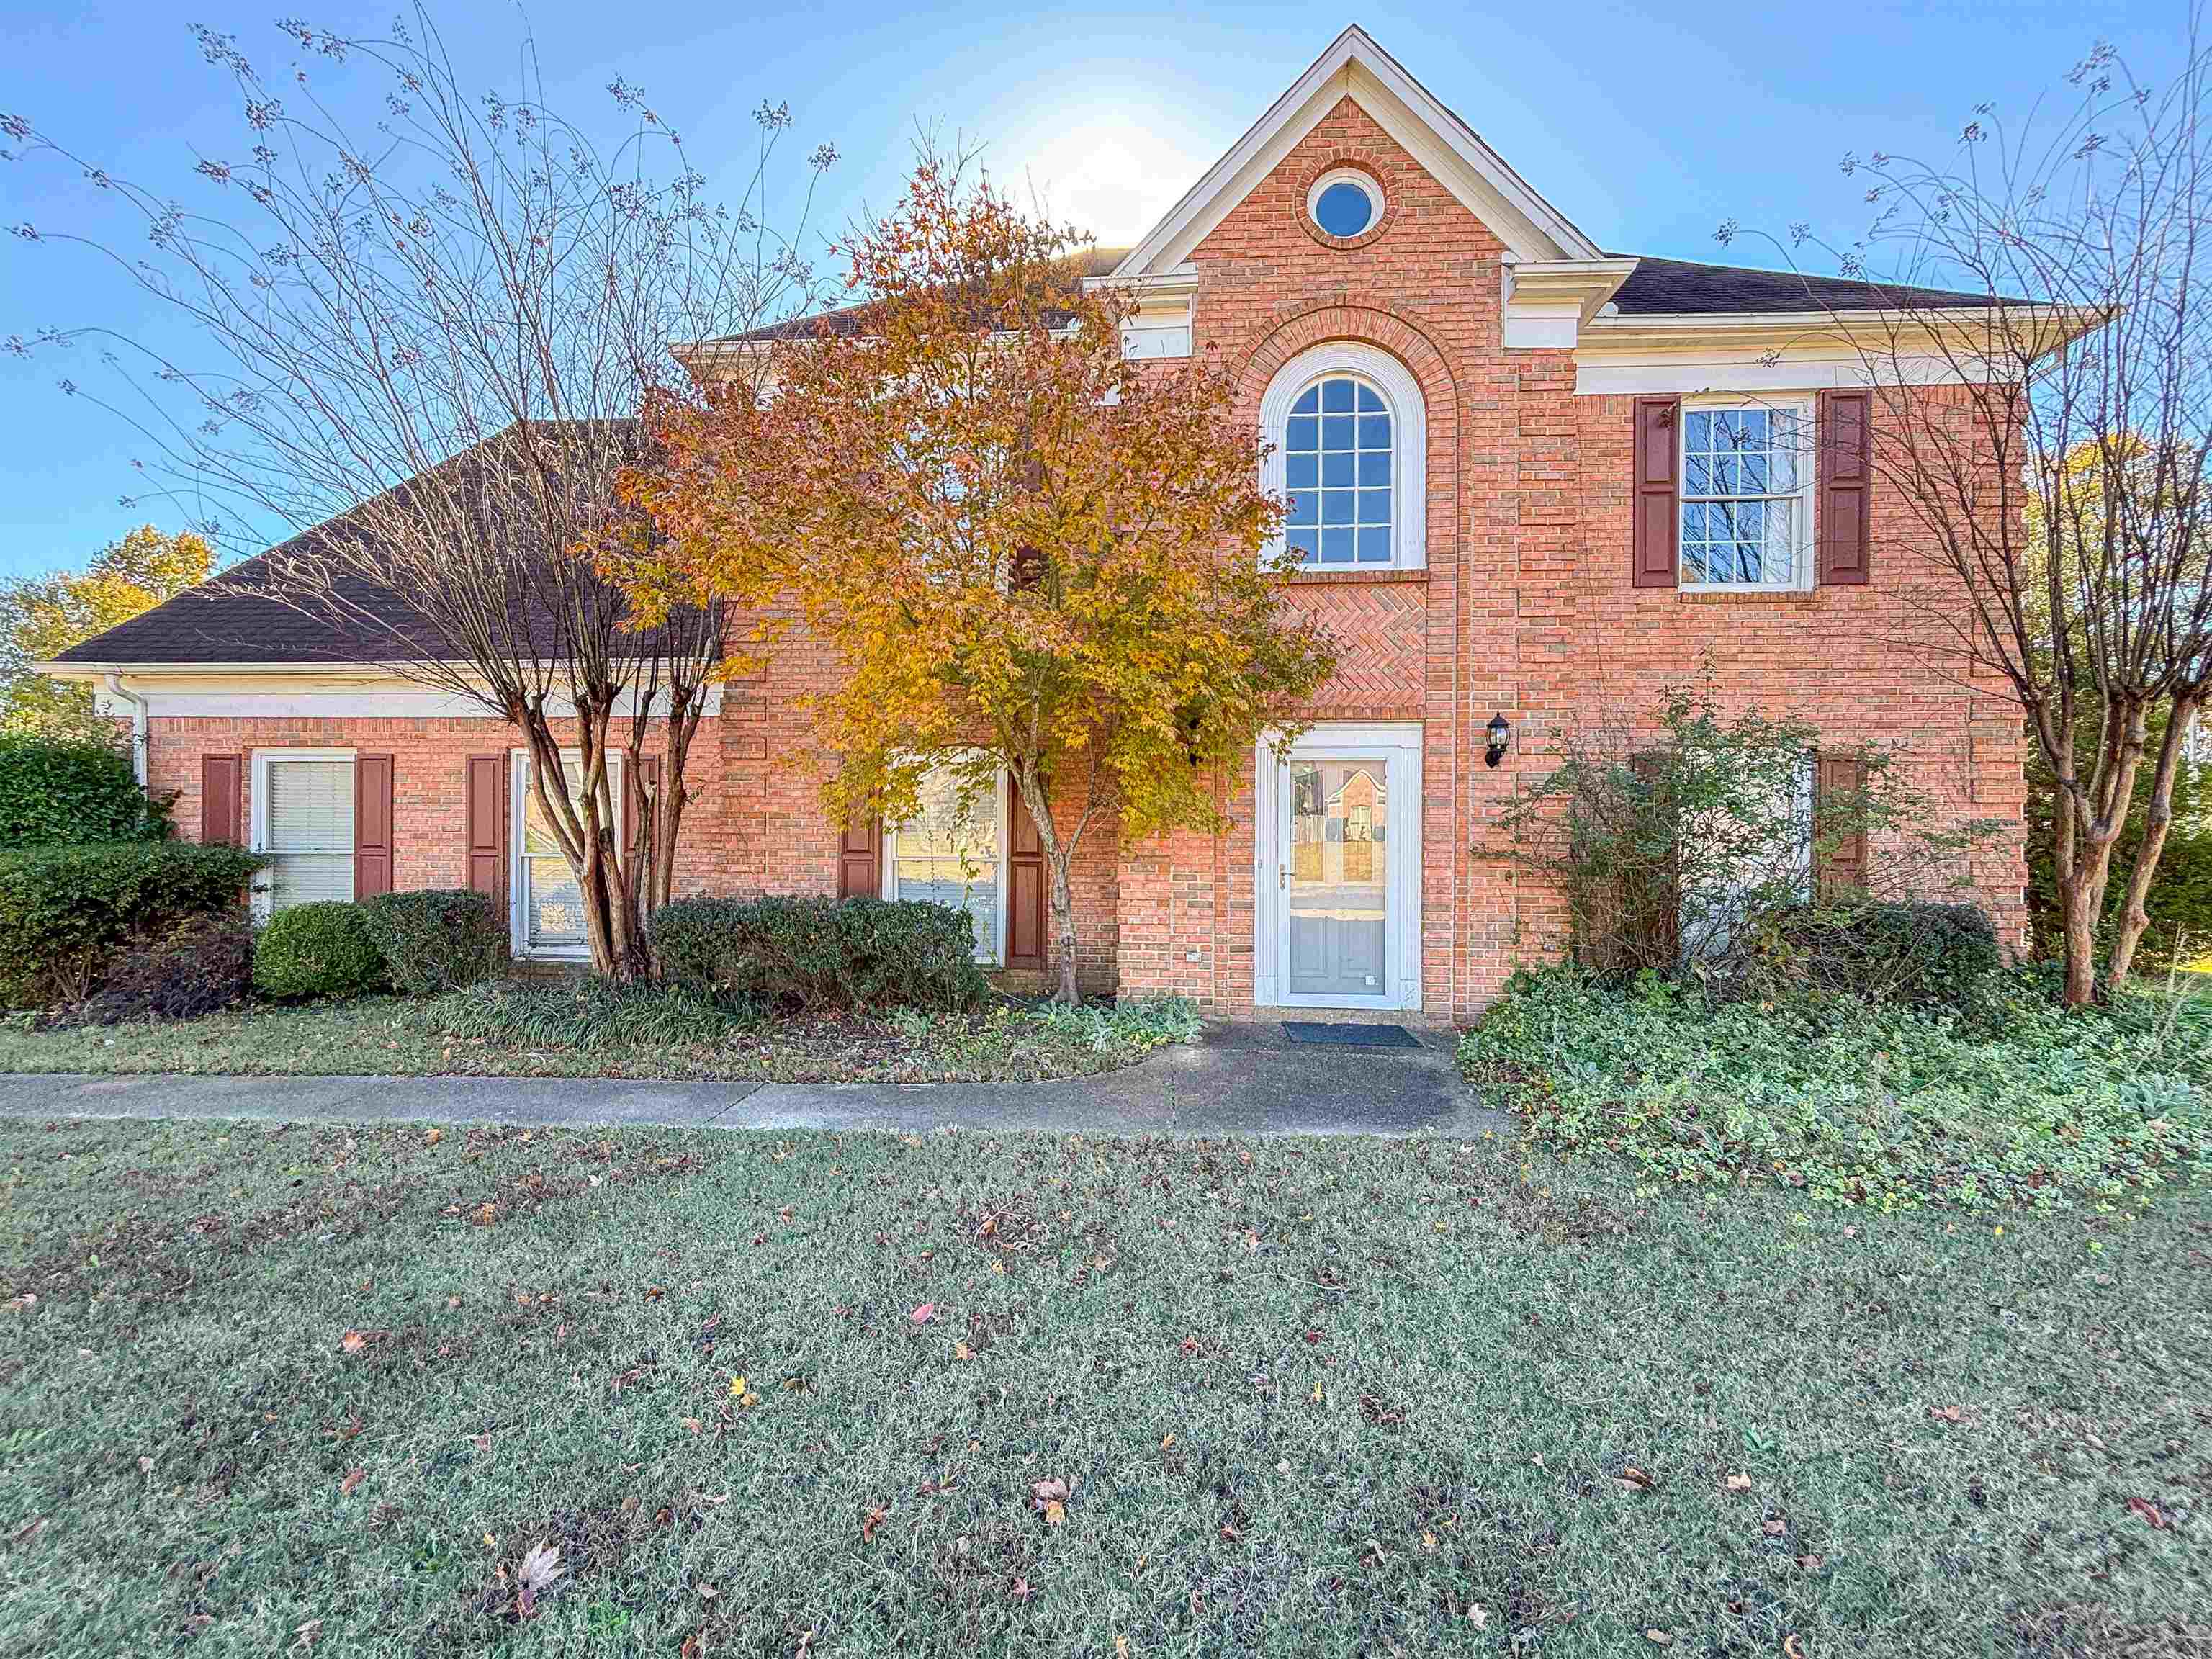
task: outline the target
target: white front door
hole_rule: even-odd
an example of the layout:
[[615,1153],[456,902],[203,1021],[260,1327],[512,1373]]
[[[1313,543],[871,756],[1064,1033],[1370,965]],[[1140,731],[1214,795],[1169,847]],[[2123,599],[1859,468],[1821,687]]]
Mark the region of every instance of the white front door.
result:
[[1260,1006],[1409,1009],[1419,1007],[1419,726],[1324,725],[1315,727],[1288,749],[1263,744],[1258,755],[1255,974],[1255,1000]]

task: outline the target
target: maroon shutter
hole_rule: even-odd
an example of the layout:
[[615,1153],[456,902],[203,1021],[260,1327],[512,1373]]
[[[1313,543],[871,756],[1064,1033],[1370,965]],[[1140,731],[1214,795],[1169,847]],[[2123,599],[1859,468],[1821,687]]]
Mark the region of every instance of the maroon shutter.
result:
[[1632,586],[1638,587],[1673,587],[1677,580],[1679,398],[1638,398],[1633,402],[1632,526],[1633,542]]
[[243,757],[238,754],[205,754],[202,759],[202,811],[200,840],[203,844],[240,846],[244,842],[241,822]]
[[1047,965],[1046,865],[1041,837],[1018,790],[1010,783],[1006,967],[1042,971]]
[[1818,401],[1817,465],[1818,468],[1816,582],[1820,585],[1865,585],[1870,578],[1870,392],[1855,390],[1822,392]]
[[840,898],[879,896],[881,890],[880,860],[881,833],[879,821],[872,817],[850,824],[843,830],[841,841],[838,895]]
[[[1814,785],[1814,830],[1820,846],[1815,891],[1825,898],[1863,890],[1866,882],[1867,856],[1863,814],[1858,806],[1867,786],[1866,762],[1857,756],[1822,754],[1817,757]],[[1848,804],[1848,823],[1839,831],[1832,815],[1845,808],[1838,804]]]
[[643,821],[642,805],[646,792],[652,792],[657,803],[660,764],[659,757],[641,756],[634,776],[629,768],[625,767],[623,848],[624,859],[634,859],[641,853]]
[[392,757],[388,755],[362,755],[356,757],[355,889],[356,901],[392,890]]
[[466,885],[489,896],[496,907],[504,907],[507,866],[507,757],[503,754],[469,756],[465,764],[465,794]]

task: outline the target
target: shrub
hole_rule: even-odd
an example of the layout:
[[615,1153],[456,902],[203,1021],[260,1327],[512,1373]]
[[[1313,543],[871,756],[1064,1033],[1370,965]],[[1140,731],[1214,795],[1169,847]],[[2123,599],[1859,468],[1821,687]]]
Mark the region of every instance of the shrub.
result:
[[57,1024],[113,1024],[135,1018],[190,1019],[223,1010],[246,1000],[251,994],[253,936],[251,919],[242,905],[230,910],[186,917],[160,936],[125,946],[111,959],[98,990],[86,1001],[48,1023]]
[[162,839],[170,833],[169,801],[152,802],[137,782],[130,757],[113,745],[94,742],[59,740],[21,734],[0,737],[0,848],[31,845]]
[[870,1012],[902,1006],[947,1012],[971,1006],[986,994],[988,983],[975,960],[972,921],[965,911],[930,903],[864,898],[768,897],[749,900],[695,898],[675,901],[657,911],[651,923],[652,950],[664,975],[678,983],[713,988],[761,1004],[810,1012]]
[[2063,1009],[2050,975],[2006,969],[1984,976],[1972,1009],[1876,1004],[1860,998],[1802,995],[1770,1004],[1726,1000],[1651,973],[1623,988],[1563,967],[1517,975],[1459,1047],[1460,1066],[1489,1104],[1523,1114],[1529,1139],[1558,1151],[1626,1155],[1651,1180],[1695,1185],[1774,1182],[1816,1201],[1905,1208],[1934,1202],[1967,1207],[2137,1202],[2162,1187],[2212,1179],[2212,1002],[2131,991],[2106,1008]]
[[156,938],[186,916],[229,909],[264,860],[239,849],[170,842],[129,842],[27,848],[0,854],[0,994],[14,1007],[84,1000],[113,951],[129,940]]
[[1887,1001],[1967,1006],[1984,977],[1999,968],[2001,957],[1994,927],[1984,911],[1971,904],[1871,902],[1841,906],[1802,905],[1778,910],[1764,920],[1746,940],[1750,988],[1768,994],[1795,988],[1827,994],[1854,994]]
[[280,999],[346,996],[377,987],[384,981],[384,958],[371,933],[364,906],[349,902],[327,901],[297,905],[277,911],[264,926],[256,942],[253,974],[255,986],[265,994]]
[[628,1048],[712,1047],[756,1022],[747,1010],[694,987],[622,983],[593,975],[553,981],[499,980],[449,993],[424,1006],[422,1018],[437,1034],[462,1040],[590,1053]]
[[378,895],[362,903],[368,931],[382,957],[386,977],[393,989],[410,995],[431,995],[477,982],[499,972],[507,945],[506,933],[489,896],[471,889],[419,890]]

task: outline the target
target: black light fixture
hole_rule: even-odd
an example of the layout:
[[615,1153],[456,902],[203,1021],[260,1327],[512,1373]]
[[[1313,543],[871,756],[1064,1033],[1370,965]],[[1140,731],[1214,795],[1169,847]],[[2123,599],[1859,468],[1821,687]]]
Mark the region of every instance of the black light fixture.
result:
[[1506,751],[1510,728],[1502,712],[1495,714],[1486,727],[1488,739],[1485,757],[1486,766],[1494,769],[1499,765]]

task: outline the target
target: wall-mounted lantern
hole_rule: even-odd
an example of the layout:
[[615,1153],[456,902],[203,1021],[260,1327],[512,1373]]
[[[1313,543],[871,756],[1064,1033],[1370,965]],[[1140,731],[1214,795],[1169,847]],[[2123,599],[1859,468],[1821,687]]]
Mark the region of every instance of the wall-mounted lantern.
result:
[[1493,715],[1486,726],[1487,741],[1485,757],[1486,766],[1493,769],[1498,766],[1506,752],[1510,729],[1508,722],[1501,712]]

